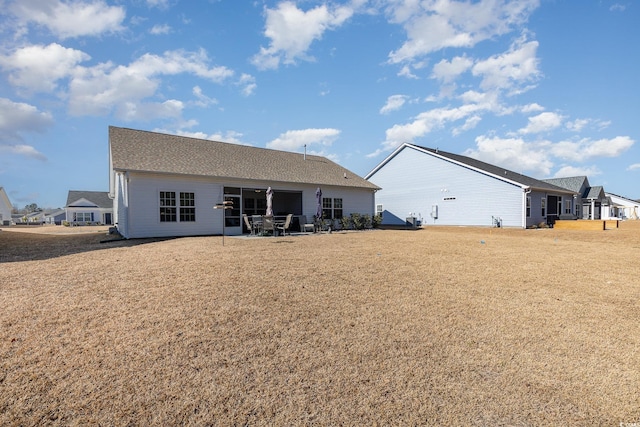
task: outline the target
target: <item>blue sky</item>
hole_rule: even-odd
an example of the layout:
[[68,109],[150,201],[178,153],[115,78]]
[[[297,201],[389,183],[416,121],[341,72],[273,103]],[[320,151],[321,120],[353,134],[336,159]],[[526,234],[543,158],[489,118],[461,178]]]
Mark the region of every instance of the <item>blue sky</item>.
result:
[[404,141],[470,156],[537,178],[587,175],[591,184],[628,198],[640,198],[640,144],[640,54],[640,4],[630,0],[524,0],[520,1],[386,0],[319,1],[157,0],[108,1],[100,0],[0,0],[0,181],[14,206],[63,207],[69,190],[108,191],[108,125],[156,131],[297,152],[325,155],[363,177]]

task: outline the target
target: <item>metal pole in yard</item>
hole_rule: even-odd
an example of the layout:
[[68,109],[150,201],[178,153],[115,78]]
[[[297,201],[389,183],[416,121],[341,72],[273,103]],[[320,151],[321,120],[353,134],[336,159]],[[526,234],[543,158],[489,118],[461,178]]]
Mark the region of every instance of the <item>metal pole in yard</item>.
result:
[[222,209],[223,211],[222,233],[222,244],[224,247],[225,228],[226,216],[226,212],[224,212],[228,209],[232,209],[233,207],[233,202],[231,201],[222,201],[224,202],[214,205],[214,209]]

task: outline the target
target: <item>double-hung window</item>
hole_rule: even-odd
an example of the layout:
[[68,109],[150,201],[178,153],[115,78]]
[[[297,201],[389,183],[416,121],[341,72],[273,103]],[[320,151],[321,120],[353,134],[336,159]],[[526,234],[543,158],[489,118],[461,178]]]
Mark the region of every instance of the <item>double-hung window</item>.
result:
[[195,194],[191,192],[182,192],[178,193],[179,198],[176,197],[176,192],[172,191],[160,191],[159,198],[160,212],[160,222],[189,222],[195,222]]
[[190,192],[180,192],[180,222],[195,222],[195,194]]
[[326,219],[340,219],[344,216],[343,213],[343,198],[322,198],[323,217]]
[[93,222],[93,213],[89,212],[78,212],[74,214],[76,223],[77,222]]

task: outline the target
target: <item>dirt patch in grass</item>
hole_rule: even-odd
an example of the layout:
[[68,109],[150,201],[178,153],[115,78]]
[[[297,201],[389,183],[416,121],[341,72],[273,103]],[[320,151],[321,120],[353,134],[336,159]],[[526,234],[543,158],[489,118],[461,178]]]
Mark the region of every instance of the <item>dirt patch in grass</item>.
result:
[[0,425],[528,425],[613,425],[640,421],[640,268],[640,222],[623,222],[620,229],[603,231],[536,230],[430,227],[416,231],[391,230],[245,239],[208,237],[102,243],[105,233],[54,236],[0,231]]

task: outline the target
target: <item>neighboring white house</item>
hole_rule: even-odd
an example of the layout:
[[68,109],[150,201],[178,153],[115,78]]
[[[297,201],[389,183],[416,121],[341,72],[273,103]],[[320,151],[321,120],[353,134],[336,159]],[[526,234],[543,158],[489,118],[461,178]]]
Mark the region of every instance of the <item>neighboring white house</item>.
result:
[[67,203],[65,207],[66,215],[66,221],[73,225],[102,224],[110,225],[113,224],[113,201],[109,196],[108,192],[90,191],[74,191],[72,190],[68,192]]
[[624,220],[630,219],[632,220],[636,220],[640,219],[640,201],[630,199],[611,193],[606,192],[606,196],[610,201],[610,210],[608,218],[616,218]]
[[409,218],[415,218],[424,225],[432,224],[437,225],[527,227],[553,222],[560,217],[573,218],[576,193],[517,173],[464,156],[406,143],[399,147],[371,171],[365,178],[374,181],[383,188],[376,195],[376,212],[382,214],[382,225],[404,225]]
[[54,209],[52,210],[46,210],[44,217],[44,224],[50,224],[61,225],[62,221],[66,221],[66,209]]
[[0,187],[0,225],[10,225],[12,221],[12,206],[7,194],[3,187]]
[[[323,211],[327,217],[338,218],[354,213],[374,215],[375,193],[379,187],[324,157],[130,129],[109,127],[110,196],[113,200],[114,220],[119,233],[126,238],[201,235],[220,235],[223,231],[230,236],[245,233],[242,215],[264,215],[266,207],[266,190],[269,186],[273,191],[272,206],[275,215],[294,214],[297,221],[302,214],[311,219],[317,210],[316,189],[321,188]],[[225,201],[232,202],[232,209],[224,210],[212,208]]]

